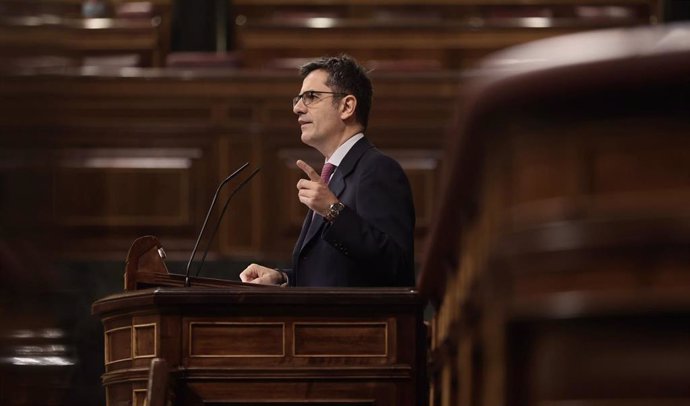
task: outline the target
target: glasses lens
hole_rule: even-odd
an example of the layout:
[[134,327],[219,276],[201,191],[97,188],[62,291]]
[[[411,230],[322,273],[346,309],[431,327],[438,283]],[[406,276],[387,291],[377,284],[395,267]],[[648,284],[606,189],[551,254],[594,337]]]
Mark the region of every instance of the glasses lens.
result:
[[341,93],[322,91],[307,91],[294,97],[292,103],[293,107],[297,105],[301,99],[305,106],[308,106],[319,99],[319,94],[329,94],[334,96],[340,96],[345,95],[345,93]]
[[302,99],[305,105],[306,106],[310,105],[316,98],[317,97],[315,92],[311,91],[307,91],[309,92],[305,92],[302,96]]
[[311,91],[307,91],[293,98],[293,107],[298,103],[300,99],[302,100],[305,106],[307,106],[313,102],[316,98],[316,96],[315,92]]

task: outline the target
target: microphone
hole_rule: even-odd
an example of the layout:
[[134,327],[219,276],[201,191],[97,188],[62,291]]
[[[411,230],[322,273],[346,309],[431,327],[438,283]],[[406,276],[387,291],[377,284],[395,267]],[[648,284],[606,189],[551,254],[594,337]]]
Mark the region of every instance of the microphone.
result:
[[201,229],[195,244],[190,258],[186,267],[185,280],[184,286],[189,288],[189,281],[190,267],[196,253],[199,243],[204,231],[213,208],[217,200],[219,192],[224,185],[236,176],[250,164],[247,162],[236,170],[222,181],[219,185],[216,190],[210,206],[207,213]]
[[232,191],[225,204],[222,210],[209,239],[206,249],[203,255],[195,276],[198,276],[204,263],[213,239],[215,236],[224,214],[231,200],[236,193],[240,190],[259,172],[261,168],[260,167],[256,169],[244,180]]

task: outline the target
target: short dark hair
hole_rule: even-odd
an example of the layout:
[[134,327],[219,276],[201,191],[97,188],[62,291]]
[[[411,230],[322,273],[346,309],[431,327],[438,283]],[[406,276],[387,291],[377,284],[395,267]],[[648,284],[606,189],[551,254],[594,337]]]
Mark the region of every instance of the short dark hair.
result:
[[355,113],[358,122],[366,129],[368,124],[368,119],[371,108],[373,93],[372,85],[364,67],[358,64],[356,60],[348,55],[344,54],[336,57],[323,57],[303,65],[300,69],[300,74],[304,78],[312,72],[316,70],[325,70],[328,74],[326,85],[336,92],[354,95],[357,100],[357,105]]

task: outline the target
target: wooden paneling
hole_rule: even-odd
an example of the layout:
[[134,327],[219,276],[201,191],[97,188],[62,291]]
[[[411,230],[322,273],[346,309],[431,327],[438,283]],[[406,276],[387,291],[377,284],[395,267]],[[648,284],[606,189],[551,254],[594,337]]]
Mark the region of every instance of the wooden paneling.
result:
[[[176,401],[184,404],[193,401],[211,404],[298,404],[408,406],[424,404],[425,332],[422,322],[423,304],[417,301],[417,293],[408,289],[324,289],[229,286],[225,288],[161,288],[133,291],[107,297],[94,304],[93,312],[103,317],[105,332],[141,322],[141,314],[153,315],[160,320],[159,329],[168,332],[161,340],[162,351],[157,357],[165,359],[170,367],[172,389],[176,395]],[[150,367],[142,362],[135,368],[123,362],[109,365],[103,377],[109,404],[134,401]]]
[[[266,168],[261,164],[261,172],[240,192],[236,195],[228,206],[224,222],[227,226],[220,229],[219,238],[219,246],[230,248],[225,252],[231,252],[236,255],[253,255],[256,251],[256,247],[261,246],[263,233],[261,227],[265,213],[266,205],[262,198],[262,192],[266,187],[266,181],[271,182],[270,168]],[[230,174],[247,162],[253,165],[246,170],[247,174],[255,167],[260,167],[255,162],[263,162],[260,149],[262,145],[247,132],[228,135],[222,134],[218,142],[218,149],[215,159],[219,160],[219,173]],[[240,183],[234,182],[221,193],[218,207],[219,211],[224,205],[231,192]]]
[[388,323],[305,323],[294,324],[294,355],[302,357],[321,357],[325,358],[350,357],[388,357],[389,341]]
[[189,357],[240,357],[244,358],[263,357],[283,357],[285,353],[285,323],[267,323],[261,322],[257,323],[213,322],[189,322]]
[[107,364],[130,359],[132,358],[132,327],[118,327],[105,332],[105,363]]
[[[81,69],[73,72],[27,76],[7,76],[0,86],[0,120],[2,156],[3,213],[13,213],[7,224],[48,224],[63,235],[60,255],[66,258],[120,258],[134,238],[148,234],[159,236],[171,258],[186,260],[218,182],[247,161],[251,168],[223,190],[208,227],[212,226],[231,191],[254,167],[262,170],[232,201],[210,251],[230,258],[288,260],[307,209],[296,200],[295,182],[303,175],[294,162],[302,158],[318,169],[323,161],[319,154],[301,143],[296,118],[291,109],[290,99],[299,89],[299,76],[291,73],[234,73],[132,71],[126,76],[102,69],[97,76]],[[376,146],[399,161],[410,178],[418,214],[417,243],[418,253],[432,212],[441,165],[442,139],[461,77],[458,73],[442,72],[435,74],[374,74],[375,100],[368,135]]]
[[[55,178],[55,214],[61,223],[70,226],[108,225],[113,224],[124,226],[189,226],[192,222],[189,199],[193,191],[192,180],[193,160],[197,162],[201,155],[200,151],[190,151],[193,157],[162,157],[154,150],[124,150],[118,158],[100,157],[87,150],[82,162],[58,169]],[[147,205],[141,206],[132,196],[147,200]]]
[[158,351],[157,347],[159,341],[156,322],[151,324],[140,324],[133,325],[133,338],[132,336],[133,344],[133,358],[151,358],[156,356]]

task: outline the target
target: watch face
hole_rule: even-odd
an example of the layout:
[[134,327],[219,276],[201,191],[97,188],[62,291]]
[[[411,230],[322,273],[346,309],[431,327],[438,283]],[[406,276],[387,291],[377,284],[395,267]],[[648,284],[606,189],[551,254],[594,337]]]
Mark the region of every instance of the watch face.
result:
[[339,214],[344,207],[344,206],[341,202],[337,202],[329,206],[329,211],[326,217],[327,221],[332,222]]

